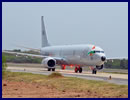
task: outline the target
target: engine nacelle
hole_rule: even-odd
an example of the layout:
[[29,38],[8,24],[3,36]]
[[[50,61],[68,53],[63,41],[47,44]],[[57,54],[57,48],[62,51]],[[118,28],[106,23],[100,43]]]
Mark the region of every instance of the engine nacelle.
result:
[[100,70],[103,69],[104,66],[102,65],[100,66],[96,66],[96,69]]
[[49,68],[54,68],[56,64],[56,60],[54,58],[50,57],[43,59],[42,62],[43,66]]

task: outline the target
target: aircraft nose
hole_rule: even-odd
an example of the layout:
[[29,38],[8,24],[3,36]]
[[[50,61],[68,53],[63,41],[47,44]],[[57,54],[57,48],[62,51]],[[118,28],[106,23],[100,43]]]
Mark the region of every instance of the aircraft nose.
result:
[[102,61],[105,61],[106,59],[105,55],[104,57],[103,55],[101,58]]

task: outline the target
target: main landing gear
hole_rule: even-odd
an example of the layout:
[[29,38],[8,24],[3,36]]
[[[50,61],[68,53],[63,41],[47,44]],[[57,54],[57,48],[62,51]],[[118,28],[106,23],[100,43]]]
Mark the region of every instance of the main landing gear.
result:
[[79,73],[82,73],[82,67],[75,67],[75,72],[76,74],[79,70]]
[[48,68],[48,71],[52,71],[50,70],[55,71],[55,68]]

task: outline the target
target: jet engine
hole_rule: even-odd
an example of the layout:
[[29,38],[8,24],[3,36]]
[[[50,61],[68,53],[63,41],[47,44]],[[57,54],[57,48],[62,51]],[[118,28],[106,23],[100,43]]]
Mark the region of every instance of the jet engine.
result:
[[56,64],[56,60],[54,58],[50,57],[43,59],[42,62],[43,66],[49,68],[54,68]]
[[96,69],[100,70],[103,69],[104,66],[102,65],[100,66],[96,66]]

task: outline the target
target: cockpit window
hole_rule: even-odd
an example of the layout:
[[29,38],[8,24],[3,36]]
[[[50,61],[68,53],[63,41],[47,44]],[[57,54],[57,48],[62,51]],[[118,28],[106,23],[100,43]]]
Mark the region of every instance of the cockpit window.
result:
[[101,51],[101,53],[104,53],[104,51]]
[[94,51],[94,53],[104,53],[104,51]]

